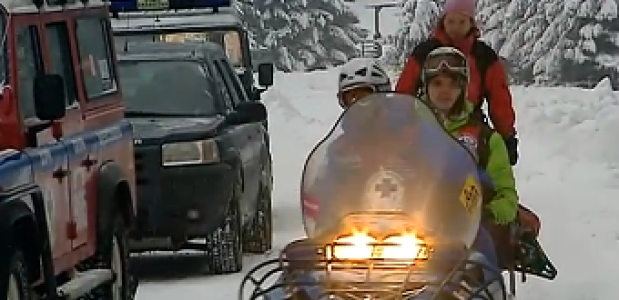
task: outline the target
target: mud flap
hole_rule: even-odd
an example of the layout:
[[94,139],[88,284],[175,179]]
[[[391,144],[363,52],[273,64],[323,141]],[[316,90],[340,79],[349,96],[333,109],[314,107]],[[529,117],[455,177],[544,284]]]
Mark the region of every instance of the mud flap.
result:
[[523,274],[523,281],[525,281],[524,274],[527,274],[550,280],[554,280],[558,273],[556,268],[546,254],[541,245],[533,233],[525,232],[520,238],[520,250],[516,264],[516,271]]

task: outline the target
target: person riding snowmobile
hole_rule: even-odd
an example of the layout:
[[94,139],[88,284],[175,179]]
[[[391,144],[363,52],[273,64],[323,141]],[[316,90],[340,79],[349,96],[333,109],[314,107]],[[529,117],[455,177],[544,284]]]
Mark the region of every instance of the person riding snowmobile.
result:
[[[337,95],[338,103],[342,109],[346,110],[357,101],[362,98],[376,92],[384,92],[393,90],[391,81],[383,67],[375,60],[370,58],[353,58],[340,67],[340,71],[338,77],[338,90]],[[304,208],[308,210],[316,212],[319,204],[315,196],[304,195]],[[346,130],[345,122],[342,129]]]
[[[342,67],[338,81],[339,88],[338,95],[338,100],[341,107],[345,109],[363,97],[378,91],[389,91],[391,87],[390,80],[383,68],[374,60],[367,58],[358,58],[350,61]],[[497,255],[494,250],[494,245],[491,237],[484,229],[480,231],[476,245],[482,253],[487,256],[488,260],[495,265],[499,265]],[[332,157],[344,158],[346,160],[351,161],[355,159],[348,158],[356,151],[351,151],[349,155],[332,155]],[[346,151],[346,144],[351,145],[349,143],[338,145],[336,151]],[[468,82],[468,66],[465,58],[466,77],[464,81],[465,87]],[[371,134],[362,130],[354,130],[364,135]],[[344,131],[346,128],[346,119],[342,123]],[[398,120],[389,120],[394,124]],[[515,201],[517,204],[517,196],[514,195]],[[463,100],[462,104],[467,104]],[[430,76],[435,74],[428,73]],[[513,217],[508,221],[514,220]],[[465,99],[463,94],[462,99]]]
[[422,69],[422,86],[425,96],[421,100],[433,106],[438,114],[443,120],[445,128],[477,157],[482,179],[486,174],[489,180],[484,188],[484,199],[487,215],[483,222],[483,229],[477,242],[481,252],[490,253],[482,249],[487,244],[484,240],[486,235],[483,231],[489,232],[495,247],[499,269],[511,271],[512,277],[514,270],[553,280],[557,274],[555,269],[537,240],[540,230],[540,220],[536,214],[519,202],[512,165],[509,156],[508,144],[502,143],[502,136],[482,120],[476,118],[473,103],[465,100],[470,79],[470,66],[465,54],[453,47],[441,47],[430,52],[425,59]]
[[[375,91],[386,91],[389,84],[389,80],[382,68],[371,59],[363,59],[349,64],[342,69],[339,81],[340,91],[338,94],[342,107],[346,108],[359,99]],[[492,264],[498,266],[498,259],[492,239],[486,230],[480,230],[476,244],[477,250],[483,253]],[[517,203],[517,197],[514,188],[514,195],[506,198],[507,205],[501,206],[502,201],[494,202],[489,206],[492,210],[497,211],[498,216],[506,219],[506,223],[512,221],[515,217],[515,211],[509,212],[509,207],[514,205],[510,202]],[[464,80],[465,88],[468,81],[468,66],[465,59],[465,67],[467,69]],[[433,74],[430,69],[425,74],[429,76],[427,79],[431,79],[437,74]],[[369,73],[359,72],[363,70],[377,70],[377,72]],[[397,127],[397,120],[387,120]],[[364,136],[371,133],[360,131]],[[468,102],[462,101],[462,104],[466,104],[472,107]],[[365,74],[365,76],[360,76],[357,74]],[[392,112],[392,116],[398,113]],[[373,87],[370,89],[362,87]],[[429,82],[425,81],[424,86]],[[352,90],[354,93],[347,93]],[[465,99],[465,95],[462,95],[463,99]],[[373,120],[374,123],[379,120]],[[385,130],[391,130],[386,127]],[[513,182],[513,173],[511,176]],[[339,157],[338,154],[333,156]],[[509,170],[512,170],[510,165]],[[510,213],[514,216],[509,216]],[[507,213],[502,212],[507,211]]]
[[337,96],[339,104],[344,110],[350,107],[355,101],[375,92],[383,92],[392,90],[392,85],[387,73],[381,65],[375,60],[368,58],[354,58],[346,63],[341,67],[338,79],[338,92]]
[[[518,269],[523,272],[551,279],[556,275],[556,270],[545,254],[537,239],[540,229],[540,220],[534,212],[519,203],[513,170],[509,160],[508,150],[498,133],[481,120],[471,117],[474,113],[474,108],[470,101],[466,101],[466,87],[470,77],[470,67],[465,55],[455,47],[441,47],[429,52],[422,68],[422,79],[425,96],[421,100],[433,106],[443,120],[445,128],[475,155],[483,174],[487,174],[490,182],[484,189],[487,216],[483,222],[483,231],[488,231],[494,244],[499,268],[512,271]],[[487,245],[486,234],[482,232],[478,241],[481,248]]]
[[447,0],[438,22],[437,27],[432,36],[415,47],[407,61],[396,85],[396,91],[415,96],[423,92],[421,81],[421,70],[428,53],[439,47],[446,46],[452,46],[458,48],[468,59],[470,68],[468,90],[468,99],[474,106],[474,117],[485,120],[481,107],[487,100],[489,111],[489,117],[497,131],[503,138],[506,143],[511,165],[515,165],[518,160],[518,140],[515,127],[515,111],[513,107],[511,94],[509,89],[507,75],[501,59],[495,51],[485,43],[479,40],[480,33],[475,21],[476,5],[475,0]]
[[[509,244],[508,224],[512,224],[517,214],[519,222],[525,230],[532,232],[535,237],[540,233],[540,221],[536,214],[527,208],[518,204],[518,197],[514,187],[511,193],[508,188],[506,193],[496,191],[501,189],[501,185],[495,183],[492,175],[488,176],[490,172],[497,173],[493,168],[502,169],[489,164],[492,152],[489,148],[501,141],[496,131],[491,130],[485,123],[470,117],[475,112],[472,102],[462,101],[463,108],[470,113],[467,117],[466,126],[457,129],[473,128],[476,126],[468,126],[475,123],[480,131],[476,134],[488,135],[481,139],[470,135],[475,132],[462,132],[460,139],[465,145],[473,141],[470,151],[481,154],[480,160],[481,174],[487,184],[487,194],[495,194],[495,199],[505,198],[501,195],[507,193],[507,213],[502,214],[507,216],[502,226],[491,220],[486,221],[486,229],[480,232],[476,245],[490,260],[504,266],[513,260],[514,251]],[[375,60],[368,58],[358,58],[350,61],[341,68],[338,80],[338,101],[341,107],[346,109],[356,101],[375,92],[390,91],[391,83],[383,68]],[[501,204],[498,208],[493,208],[500,201],[489,204],[490,210],[501,215]],[[467,70],[465,83],[470,82],[470,65],[465,61]],[[422,88],[427,95],[427,82],[422,81]],[[347,130],[346,122],[344,120],[342,129]],[[509,186],[509,177],[513,178],[513,171],[511,176],[507,175],[507,180]],[[497,251],[490,251],[494,244]],[[362,129],[357,131],[367,136]],[[391,120],[391,123],[398,123],[398,120]],[[518,208],[512,210],[515,202]],[[465,55],[456,49],[460,56]],[[474,142],[479,142],[476,148]],[[371,69],[375,72],[367,72]],[[419,75],[423,77],[423,73]]]
[[[477,160],[486,160],[479,165],[489,177],[492,186],[486,187],[485,200],[488,215],[484,223],[483,230],[489,232],[497,249],[498,261],[501,265],[506,261],[510,259],[511,253],[500,253],[507,247],[502,247],[506,238],[509,234],[508,225],[516,221],[519,209],[515,178],[506,147],[499,134],[491,129],[484,123],[471,117],[473,113],[473,105],[467,100],[466,86],[470,80],[468,63],[465,54],[453,47],[440,47],[430,52],[427,57],[421,70],[423,86],[425,96],[420,100],[426,102],[432,106],[442,120],[446,129],[474,154],[478,156]],[[484,238],[487,233],[481,232],[480,238]]]

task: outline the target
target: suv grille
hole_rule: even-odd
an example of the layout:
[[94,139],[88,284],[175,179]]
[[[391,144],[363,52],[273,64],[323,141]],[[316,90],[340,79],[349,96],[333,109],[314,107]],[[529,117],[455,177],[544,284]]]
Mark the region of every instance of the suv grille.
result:
[[154,177],[159,175],[161,170],[161,148],[158,146],[140,146],[135,148],[135,158],[136,180],[137,185],[146,185],[154,181]]

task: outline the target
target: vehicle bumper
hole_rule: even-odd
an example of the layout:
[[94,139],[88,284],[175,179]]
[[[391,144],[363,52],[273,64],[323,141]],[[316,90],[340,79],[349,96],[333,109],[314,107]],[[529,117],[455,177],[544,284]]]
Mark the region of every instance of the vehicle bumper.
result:
[[232,187],[234,179],[234,173],[232,167],[226,164],[195,165],[168,167],[162,167],[160,162],[156,163],[150,162],[136,167],[138,174],[138,184],[137,188],[138,202],[137,224],[136,229],[132,234],[132,238],[168,237],[181,240],[203,237],[217,228],[221,223],[225,215],[229,201],[232,195]]

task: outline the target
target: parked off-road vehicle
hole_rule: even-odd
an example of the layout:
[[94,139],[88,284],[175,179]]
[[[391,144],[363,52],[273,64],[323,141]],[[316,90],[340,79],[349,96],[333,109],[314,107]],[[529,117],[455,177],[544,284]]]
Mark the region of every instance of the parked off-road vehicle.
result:
[[119,6],[113,7],[113,32],[118,51],[122,51],[128,41],[187,42],[191,41],[212,42],[220,45],[223,49],[235,72],[239,78],[250,100],[259,102],[262,93],[266,91],[272,84],[272,80],[268,82],[255,82],[254,75],[254,70],[262,70],[262,72],[273,72],[274,66],[269,62],[263,62],[256,67],[252,61],[248,32],[241,20],[232,6],[231,0],[204,0],[194,2],[190,5],[176,5],[176,1],[171,1],[158,7],[148,7],[148,11]]
[[69,1],[0,1],[0,29],[4,37],[0,42],[0,80],[3,84],[0,94],[0,225],[0,296],[11,300],[45,299],[49,300],[72,299],[128,300],[133,298],[137,287],[129,271],[127,236],[134,221],[135,188],[132,129],[130,123],[124,120],[122,96],[117,84],[116,67],[107,4],[94,0],[81,2]]
[[[263,103],[249,100],[241,83],[227,57],[219,45],[209,42],[190,43],[129,42],[119,56],[120,81],[127,103],[126,117],[132,122],[135,132],[135,165],[138,188],[138,219],[130,247],[133,252],[192,249],[205,251],[212,273],[238,272],[242,266],[243,252],[260,253],[270,250],[272,242],[271,198],[272,188],[271,155],[267,144],[268,134],[263,124],[267,117]],[[263,80],[272,78],[273,73],[262,73]]]

